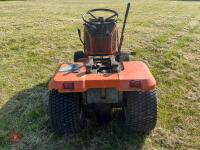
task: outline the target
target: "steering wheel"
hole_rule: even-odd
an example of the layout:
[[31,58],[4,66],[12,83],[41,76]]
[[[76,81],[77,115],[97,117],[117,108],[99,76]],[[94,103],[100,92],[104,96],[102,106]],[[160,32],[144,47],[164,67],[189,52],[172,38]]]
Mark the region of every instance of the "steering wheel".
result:
[[[101,9],[93,9],[88,11],[84,14],[82,16],[83,21],[87,24],[92,24],[94,25],[103,23],[106,24],[113,22],[117,22],[118,18],[118,13],[116,11],[109,9],[99,8]],[[112,15],[106,18],[102,17],[96,17],[93,13],[95,12],[107,12],[112,13]],[[91,17],[90,19],[88,18]]]

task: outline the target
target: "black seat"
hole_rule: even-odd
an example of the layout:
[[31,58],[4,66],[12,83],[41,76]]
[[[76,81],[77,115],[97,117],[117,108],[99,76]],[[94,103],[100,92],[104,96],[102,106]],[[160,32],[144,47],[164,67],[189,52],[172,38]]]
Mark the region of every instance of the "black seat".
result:
[[102,37],[106,37],[110,36],[112,32],[116,25],[116,23],[112,22],[104,24],[103,23],[99,24],[97,24],[93,25],[95,24],[86,24],[86,26],[88,30],[92,36]]

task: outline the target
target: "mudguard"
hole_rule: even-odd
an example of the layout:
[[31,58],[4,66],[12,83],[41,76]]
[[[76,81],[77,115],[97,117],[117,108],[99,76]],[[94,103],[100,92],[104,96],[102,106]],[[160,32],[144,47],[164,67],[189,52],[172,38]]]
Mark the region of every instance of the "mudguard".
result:
[[[155,90],[156,86],[156,81],[149,70],[145,63],[144,63],[140,61],[131,61],[127,62],[123,62],[124,70],[118,73],[110,73],[86,74],[86,70],[85,63],[83,62],[79,62],[75,64],[79,64],[80,68],[78,72],[65,72],[59,71],[55,73],[54,77],[50,81],[48,86],[49,90],[56,90],[61,93],[66,92],[84,92],[88,90],[88,89],[97,88],[114,88],[120,91],[146,91]],[[60,68],[67,66],[71,64],[61,64]],[[71,86],[64,86],[68,84]]]

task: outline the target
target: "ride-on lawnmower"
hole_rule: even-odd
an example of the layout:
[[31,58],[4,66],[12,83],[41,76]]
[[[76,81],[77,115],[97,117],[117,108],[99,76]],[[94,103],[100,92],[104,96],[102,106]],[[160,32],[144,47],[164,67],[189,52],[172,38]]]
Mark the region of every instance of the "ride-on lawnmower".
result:
[[[62,134],[66,133],[68,134],[80,132],[84,125],[88,112],[94,112],[98,123],[108,123],[112,118],[112,112],[113,108],[118,108],[122,112],[125,124],[128,130],[135,132],[149,132],[155,127],[157,118],[157,113],[156,82],[146,65],[140,61],[129,61],[129,57],[128,53],[122,52],[121,49],[123,41],[125,28],[130,6],[130,3],[128,3],[126,11],[121,34],[120,39],[118,37],[118,29],[117,25],[118,15],[116,11],[109,9],[91,9],[81,16],[84,22],[84,41],[81,37],[81,32],[78,28],[78,33],[80,40],[83,45],[84,49],[83,51],[76,51],[74,54],[74,62],[62,64],[49,83],[50,96],[49,94],[49,114],[51,125],[55,132]],[[97,16],[98,13],[104,16]]]

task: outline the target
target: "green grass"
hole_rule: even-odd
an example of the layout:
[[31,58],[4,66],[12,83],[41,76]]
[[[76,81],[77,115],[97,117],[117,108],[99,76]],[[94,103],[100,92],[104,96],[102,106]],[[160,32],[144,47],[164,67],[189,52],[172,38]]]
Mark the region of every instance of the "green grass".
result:
[[[126,31],[126,36],[123,49],[128,50],[132,54],[137,53],[131,56],[132,60],[142,60],[146,62],[151,70],[157,81],[158,105],[159,105],[158,122],[157,126],[151,134],[147,135],[143,135],[137,134],[131,135],[125,132],[120,120],[116,118],[108,127],[104,128],[100,127],[91,121],[86,129],[80,134],[68,137],[58,137],[51,130],[48,123],[47,106],[48,94],[47,83],[60,63],[72,61],[73,52],[82,48],[77,35],[77,28],[82,28],[82,22],[79,16],[89,9],[96,7],[104,7],[117,10],[120,14],[119,26],[121,27],[126,1],[118,0],[58,0],[33,0],[29,1],[1,1],[0,4],[0,117],[0,149],[88,149],[124,149],[200,149],[200,91],[200,1],[172,0],[135,0],[131,8]],[[22,136],[21,141],[17,144],[10,144],[8,140],[8,133],[13,131],[19,132]]]

